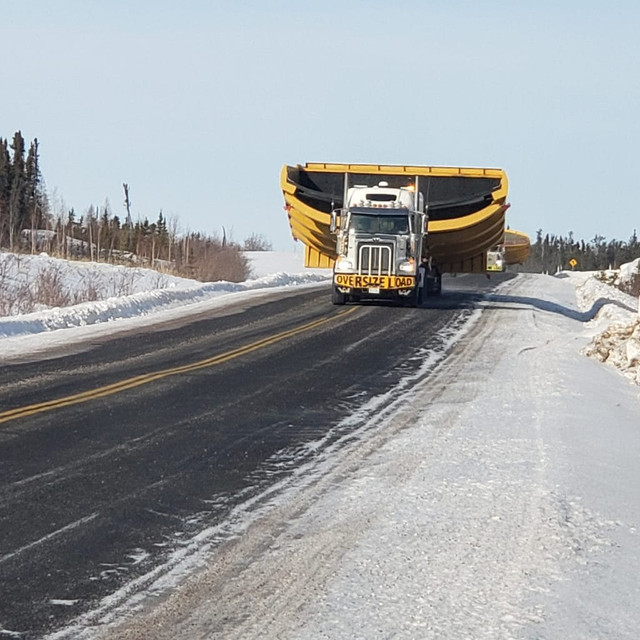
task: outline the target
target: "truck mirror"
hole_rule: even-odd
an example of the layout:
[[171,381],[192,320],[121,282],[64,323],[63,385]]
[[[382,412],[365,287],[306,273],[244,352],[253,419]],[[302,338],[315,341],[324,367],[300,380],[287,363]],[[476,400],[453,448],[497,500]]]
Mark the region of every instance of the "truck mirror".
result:
[[338,215],[336,210],[332,210],[331,213],[330,229],[330,233],[335,234],[338,226]]

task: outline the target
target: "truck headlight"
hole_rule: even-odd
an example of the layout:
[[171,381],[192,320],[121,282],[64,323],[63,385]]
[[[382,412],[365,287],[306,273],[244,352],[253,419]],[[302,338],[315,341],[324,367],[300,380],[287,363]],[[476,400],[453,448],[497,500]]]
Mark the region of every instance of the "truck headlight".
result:
[[415,273],[415,261],[414,259],[410,259],[410,260],[400,263],[398,268],[400,272],[411,273]]
[[351,260],[344,258],[339,257],[335,264],[335,271],[341,272],[342,271],[349,271],[353,270],[353,264]]

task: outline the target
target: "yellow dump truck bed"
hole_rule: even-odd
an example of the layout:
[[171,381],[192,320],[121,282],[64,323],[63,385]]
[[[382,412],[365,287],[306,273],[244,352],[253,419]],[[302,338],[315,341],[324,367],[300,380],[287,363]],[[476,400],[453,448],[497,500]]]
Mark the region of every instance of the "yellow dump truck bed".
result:
[[373,185],[385,180],[390,187],[411,187],[421,192],[428,207],[428,245],[431,256],[442,272],[484,272],[486,268],[486,253],[492,247],[502,242],[505,231],[505,218],[508,183],[506,173],[500,169],[358,164],[307,163],[303,165],[283,166],[281,174],[281,187],[293,237],[303,242],[306,247],[305,259],[307,267],[331,267],[336,257],[335,239],[329,232],[331,210],[343,207],[346,178],[350,186]]
[[530,241],[529,236],[522,232],[510,229],[506,229],[504,239],[504,247],[505,263],[508,265],[517,264],[521,264],[525,262],[530,252]]

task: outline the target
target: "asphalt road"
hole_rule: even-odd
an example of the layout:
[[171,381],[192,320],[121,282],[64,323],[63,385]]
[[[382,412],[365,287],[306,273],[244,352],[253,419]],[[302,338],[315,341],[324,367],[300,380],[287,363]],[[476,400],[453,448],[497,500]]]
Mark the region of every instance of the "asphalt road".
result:
[[309,444],[331,433],[334,439],[342,435],[333,428],[345,417],[421,365],[416,352],[438,348],[439,330],[463,322],[482,295],[509,275],[498,275],[489,280],[479,275],[445,279],[443,295],[416,309],[377,304],[337,307],[330,304],[327,288],[269,297],[223,310],[207,318],[185,318],[183,326],[172,324],[87,345],[71,344],[54,358],[4,367],[0,372],[0,638],[34,639],[60,628],[122,586],[160,566],[168,555],[203,530],[225,522],[234,508],[260,494],[314,454]]

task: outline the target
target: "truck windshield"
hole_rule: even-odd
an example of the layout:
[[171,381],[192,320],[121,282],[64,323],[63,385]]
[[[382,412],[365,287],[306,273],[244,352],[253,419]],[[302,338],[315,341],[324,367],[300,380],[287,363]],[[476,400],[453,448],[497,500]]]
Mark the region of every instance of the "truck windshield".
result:
[[350,226],[357,231],[372,233],[395,234],[404,234],[409,233],[409,223],[407,215],[370,215],[366,214],[352,213],[351,217]]

